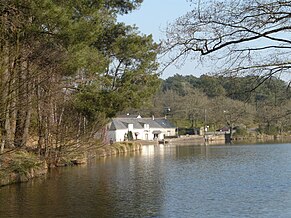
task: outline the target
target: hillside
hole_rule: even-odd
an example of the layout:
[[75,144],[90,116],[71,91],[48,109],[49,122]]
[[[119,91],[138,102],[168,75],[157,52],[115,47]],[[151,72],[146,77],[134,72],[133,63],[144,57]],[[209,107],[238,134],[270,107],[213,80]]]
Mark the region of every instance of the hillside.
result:
[[149,116],[153,114],[156,116],[166,116],[170,119],[180,128],[188,128],[208,126],[210,130],[216,130],[224,127],[228,127],[255,128],[261,133],[274,134],[280,134],[291,130],[291,93],[290,88],[287,83],[280,79],[273,77],[267,79],[259,76],[235,77],[220,77],[204,75],[198,77],[192,76],[183,76],[177,74],[162,81],[161,86],[159,91],[148,105],[142,109],[137,110],[133,109],[129,112],[136,113],[140,113],[145,116]]

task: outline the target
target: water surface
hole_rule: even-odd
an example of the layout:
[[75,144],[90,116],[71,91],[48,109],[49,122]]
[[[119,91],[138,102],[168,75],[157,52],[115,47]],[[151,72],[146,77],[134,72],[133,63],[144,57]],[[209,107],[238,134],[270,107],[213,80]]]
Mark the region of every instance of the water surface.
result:
[[55,170],[45,179],[36,179],[31,182],[4,187],[0,189],[0,217],[291,217],[291,144],[272,144],[246,145],[200,146],[176,146],[172,145],[160,146],[144,146],[142,152],[133,154],[93,161],[87,166],[62,168]]

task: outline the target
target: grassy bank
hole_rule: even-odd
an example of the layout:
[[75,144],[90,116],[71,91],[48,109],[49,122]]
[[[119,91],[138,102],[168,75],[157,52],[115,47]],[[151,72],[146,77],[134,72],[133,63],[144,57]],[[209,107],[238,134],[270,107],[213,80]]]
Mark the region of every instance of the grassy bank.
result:
[[30,152],[23,150],[19,150],[17,151],[11,152],[0,156],[0,186],[8,185],[9,184],[21,182],[25,182],[35,177],[39,177],[47,173],[47,168],[46,161],[40,158],[36,155]]
[[106,145],[92,148],[89,150],[79,152],[67,153],[63,154],[55,163],[45,159],[41,156],[38,155],[33,152],[29,152],[25,150],[16,150],[0,155],[0,187],[5,185],[22,182],[25,182],[33,178],[42,176],[47,173],[49,168],[54,167],[62,167],[71,165],[86,164],[88,159],[95,158],[102,158],[141,150],[141,144],[134,142],[124,142],[120,143],[116,143],[111,145]]

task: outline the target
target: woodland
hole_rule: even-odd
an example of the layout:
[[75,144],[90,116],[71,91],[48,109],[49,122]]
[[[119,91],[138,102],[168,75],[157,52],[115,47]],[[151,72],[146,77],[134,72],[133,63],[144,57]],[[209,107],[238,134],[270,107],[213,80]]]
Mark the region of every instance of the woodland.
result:
[[[167,116],[179,127],[196,127],[207,124],[212,130],[231,125],[257,129],[268,134],[278,134],[290,131],[290,52],[291,48],[290,35],[291,1],[258,0],[234,1],[192,1],[194,9],[168,26],[166,34],[167,39],[159,43],[154,42],[152,36],[140,33],[137,28],[117,21],[117,16],[129,13],[139,7],[143,1],[138,0],[0,0],[0,150],[1,156],[13,150],[31,148],[42,157],[55,161],[64,153],[76,150],[85,150],[91,146],[104,144],[105,126],[109,119],[129,111],[138,112],[145,116]],[[215,73],[199,77],[175,75],[165,80],[160,79],[159,64],[163,68],[189,56],[200,61],[211,60],[219,64]],[[171,58],[168,63],[160,63],[156,57],[169,54]],[[287,75],[287,80],[282,80],[280,75]],[[99,137],[95,138],[98,131]]]
[[[199,79],[189,76],[183,78],[177,75],[166,80],[163,90],[164,92],[171,83],[173,92],[168,93],[172,98],[171,104],[175,104],[176,94],[183,97],[186,105],[181,107],[185,112],[183,117],[193,117],[196,112],[190,107],[209,108],[208,122],[217,127],[223,125],[219,119],[224,117],[224,123],[248,126],[255,126],[266,133],[275,133],[285,131],[290,125],[290,86],[291,78],[290,74],[291,64],[290,60],[291,42],[291,2],[286,0],[282,1],[274,0],[246,0],[242,1],[234,0],[215,1],[191,0],[192,9],[168,26],[166,33],[167,37],[163,42],[163,51],[171,57],[168,62],[162,65],[166,67],[170,64],[181,64],[187,59],[200,63],[204,66],[211,66],[213,77],[204,76]],[[194,93],[201,96],[196,102],[189,97]],[[186,92],[188,86],[195,89],[194,91]],[[206,98],[211,101],[206,103]],[[172,105],[173,110],[177,106]],[[226,123],[226,114],[228,118]]]
[[[156,72],[158,65],[156,59],[158,47],[150,35],[141,34],[135,27],[117,22],[117,15],[127,14],[141,5],[141,0],[108,1],[100,0],[91,1],[81,0],[76,1],[42,0],[0,0],[0,7],[0,106],[0,128],[1,150],[3,154],[15,150],[30,148],[43,157],[53,162],[64,153],[79,149],[83,151],[88,147],[103,143],[102,131],[106,123],[120,111],[128,107],[138,107],[154,93],[158,87],[159,81],[159,76]],[[96,139],[95,132],[101,132],[101,136]]]
[[215,131],[225,127],[239,127],[242,133],[246,133],[247,129],[251,129],[256,130],[258,134],[263,134],[276,135],[290,132],[291,128],[291,93],[289,84],[285,81],[275,77],[272,77],[260,84],[265,78],[253,75],[242,77],[229,77],[204,75],[197,77],[190,75],[184,76],[178,74],[161,81],[160,89],[148,106],[143,109],[130,111],[135,114],[140,113],[150,117],[153,114],[157,116],[165,116],[180,128],[200,128],[205,125],[210,127],[209,131]]

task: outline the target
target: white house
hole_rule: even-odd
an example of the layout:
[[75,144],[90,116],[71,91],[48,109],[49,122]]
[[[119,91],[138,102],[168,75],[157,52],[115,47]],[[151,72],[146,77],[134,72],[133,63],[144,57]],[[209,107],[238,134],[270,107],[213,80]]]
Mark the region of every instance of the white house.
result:
[[139,116],[137,117],[127,117],[113,118],[108,125],[107,130],[108,139],[117,142],[124,141],[128,139],[141,140],[155,140],[153,139],[163,140],[167,136],[176,136],[176,127],[172,124],[166,119],[162,118],[142,118]]

